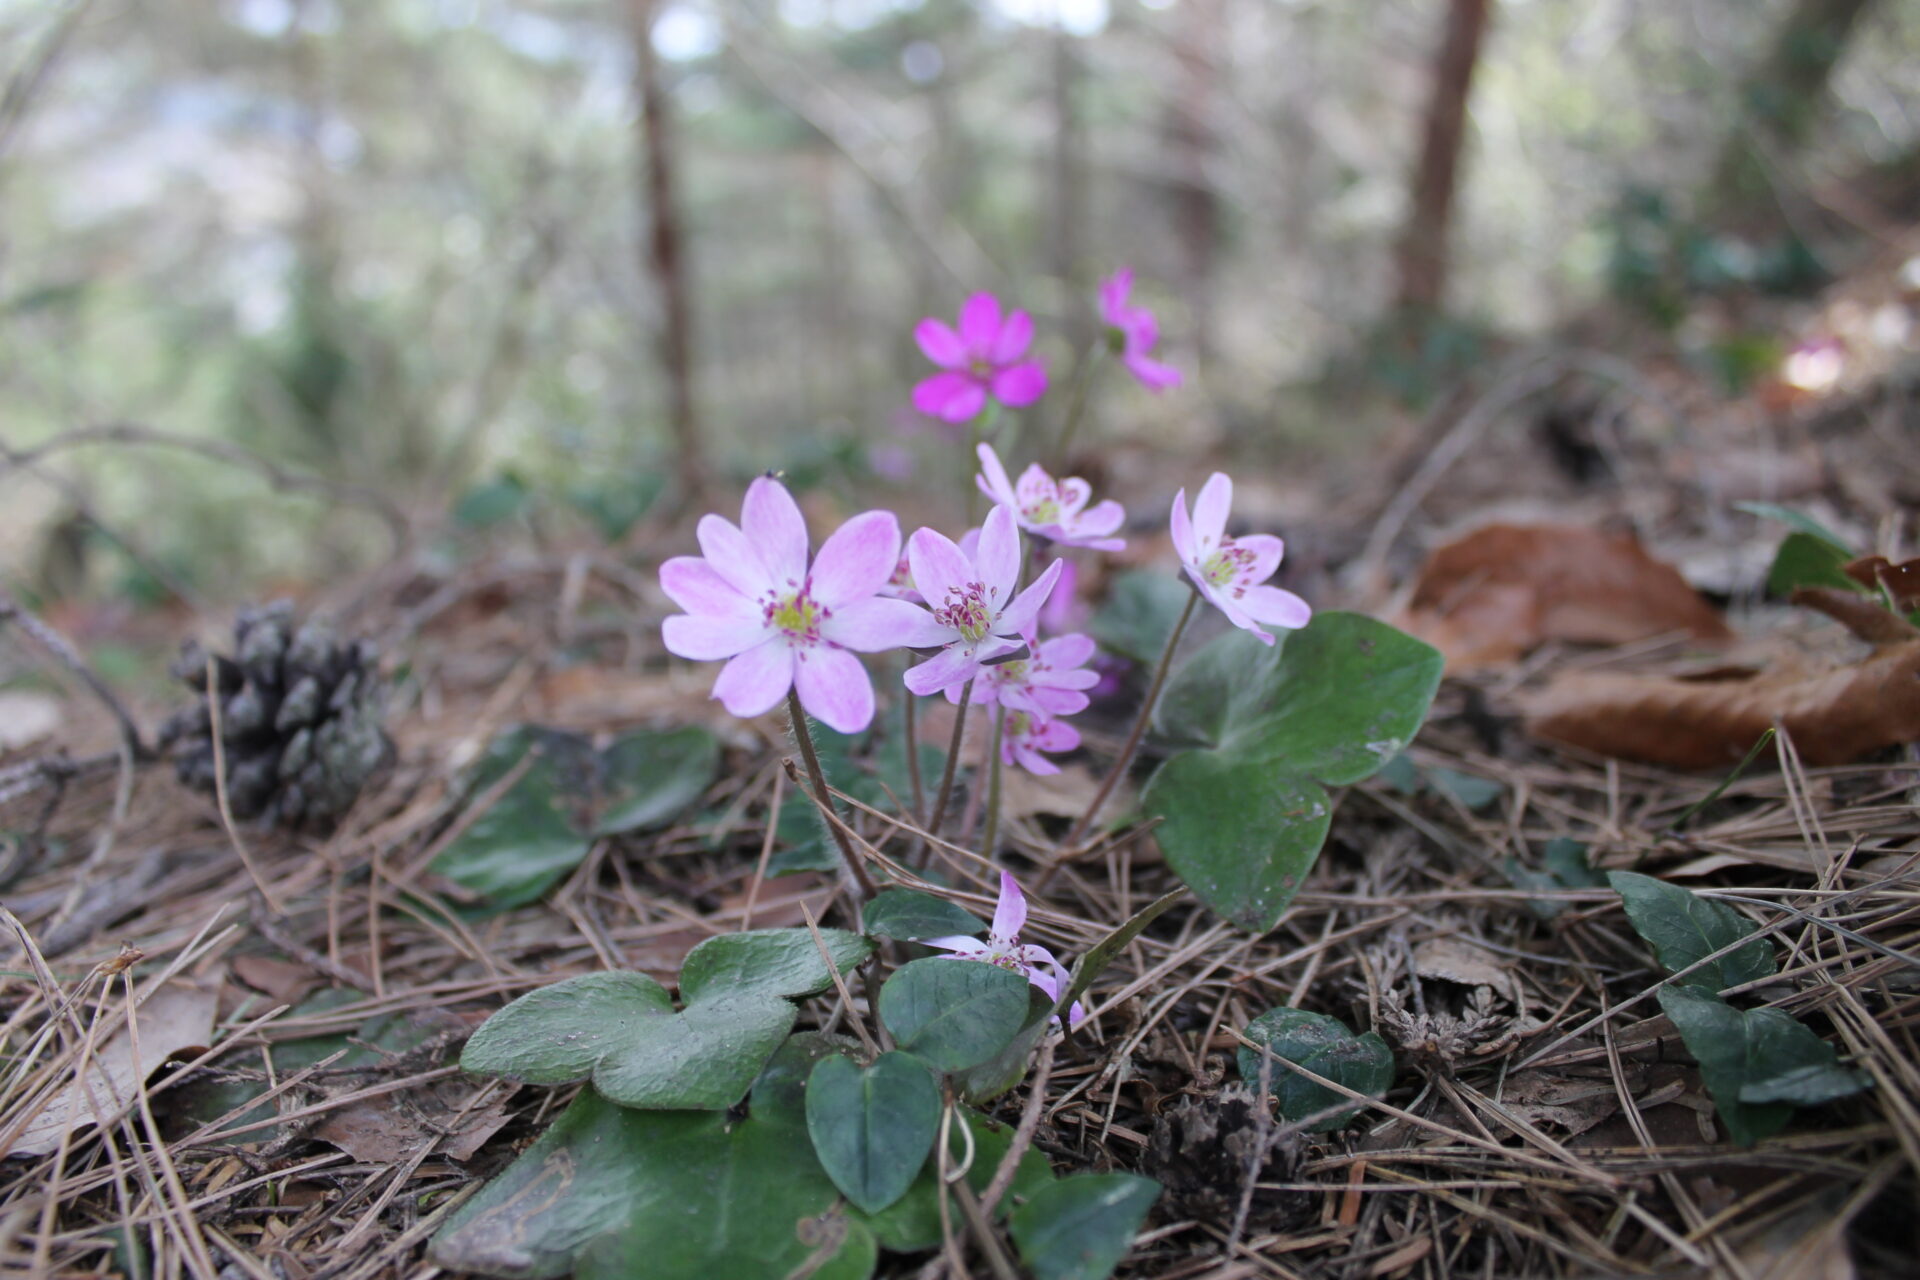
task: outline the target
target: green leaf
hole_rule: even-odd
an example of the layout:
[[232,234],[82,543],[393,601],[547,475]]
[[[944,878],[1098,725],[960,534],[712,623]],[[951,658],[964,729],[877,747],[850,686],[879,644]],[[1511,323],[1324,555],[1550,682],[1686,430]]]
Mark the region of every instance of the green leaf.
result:
[[1031,1064],[1033,1052],[1054,1016],[1055,1004],[1043,991],[1029,983],[1027,1015],[1020,1028],[1003,1049],[985,1060],[950,1075],[956,1094],[975,1105],[983,1105],[1014,1087],[1024,1078]]
[[861,1068],[845,1057],[825,1057],[812,1070],[806,1093],[806,1118],[817,1156],[833,1182],[856,1207],[873,1214],[898,1201],[916,1178],[936,1140],[941,1114],[941,1092],[926,1064],[903,1052],[881,1053],[869,1067]]
[[799,1013],[790,1001],[771,995],[741,992],[690,1005],[680,1013],[636,1019],[626,1026],[619,1049],[602,1057],[593,1070],[593,1088],[611,1100],[633,1109],[726,1110],[739,1101],[773,1053],[783,1044]]
[[1011,1215],[1010,1229],[1021,1255],[1038,1280],[1104,1280],[1125,1255],[1138,1228],[1162,1190],[1159,1183],[1149,1178],[1123,1173],[1081,1174],[1044,1186]]
[[896,888],[881,891],[863,910],[862,922],[864,931],[872,936],[904,940],[915,940],[937,937],[974,935],[986,931],[989,925],[951,901],[923,892]]
[[912,961],[895,972],[881,988],[879,1014],[899,1046],[944,1071],[959,1071],[987,1060],[1003,1050],[1021,1030],[1029,1009],[1028,982],[1024,976],[992,964],[940,957]]
[[1177,889],[1155,900],[1084,952],[1073,967],[1067,989],[1062,994],[1056,1007],[1063,1015],[1073,1002],[1086,992],[1119,952],[1132,942],[1149,924],[1177,902],[1186,891]]
[[[1674,974],[1718,950],[1756,933],[1756,925],[1727,906],[1640,873],[1619,871],[1608,874],[1608,882],[1621,897],[1631,924],[1644,940],[1653,946],[1659,963]],[[1771,976],[1777,971],[1771,946],[1765,939],[1756,938],[1680,979],[1681,984],[1713,992]]]
[[[1268,1047],[1274,1056],[1294,1063],[1314,1073],[1370,1097],[1382,1097],[1394,1080],[1394,1061],[1388,1045],[1373,1031],[1357,1036],[1339,1019],[1282,1005],[1255,1018],[1245,1030],[1247,1038]],[[1361,1108],[1338,1093],[1290,1071],[1276,1062],[1267,1068],[1267,1086],[1276,1099],[1281,1116],[1294,1122],[1338,1106],[1342,1110],[1311,1125],[1310,1132],[1325,1132],[1344,1126]],[[1238,1049],[1237,1062],[1242,1077],[1250,1083],[1260,1082],[1264,1054],[1244,1046]]]
[[1095,640],[1108,651],[1147,667],[1158,661],[1185,605],[1190,589],[1181,577],[1158,571],[1131,568],[1115,575],[1106,600],[1096,611],[1087,627]]
[[[1785,1127],[1796,1100],[1825,1101],[1844,1094],[1839,1077],[1852,1075],[1839,1067],[1832,1048],[1789,1015],[1775,1009],[1737,1010],[1711,992],[1670,983],[1657,991],[1658,1000],[1700,1068],[1701,1076],[1732,1142],[1747,1147]],[[1854,1076],[1856,1088],[1865,1084]]]
[[[884,1248],[897,1252],[915,1252],[939,1246],[942,1238],[938,1202],[939,1192],[936,1162],[929,1160],[904,1196],[884,1210],[868,1216],[857,1211],[853,1216],[870,1228]],[[953,1126],[948,1139],[949,1169],[958,1171],[971,1153],[965,1179],[976,1194],[984,1191],[1011,1144],[1012,1129],[965,1107],[957,1109],[958,1122]],[[1005,1217],[1016,1200],[1023,1200],[1052,1181],[1052,1172],[1043,1153],[1031,1147],[1022,1155],[1009,1190],[996,1206],[995,1218]],[[968,1131],[968,1137],[961,1133],[962,1124]]]
[[1854,558],[1852,553],[1808,533],[1794,532],[1788,534],[1778,548],[1768,573],[1767,588],[1769,595],[1787,597],[1798,587],[1825,587],[1859,594],[1863,587],[1844,573],[1843,566]]
[[455,522],[468,528],[483,529],[498,525],[523,514],[531,504],[532,494],[525,482],[516,475],[509,472],[468,489],[456,502],[453,512]]
[[1756,501],[1742,501],[1733,504],[1735,509],[1783,523],[1792,529],[1824,542],[1843,552],[1851,559],[1853,555],[1845,540],[1803,512],[1776,504]]
[[810,1222],[832,1211],[838,1193],[815,1159],[804,1122],[799,1084],[820,1048],[798,1035],[775,1058],[754,1088],[747,1118],[741,1121],[717,1112],[636,1110],[615,1105],[591,1090],[583,1090],[557,1121],[501,1174],[451,1215],[432,1243],[432,1258],[443,1268],[525,1280],[549,1280],[577,1270],[579,1276],[677,1275],[721,1277],[784,1276],[802,1267],[823,1248],[811,1238],[844,1222],[839,1243],[814,1275],[854,1280],[871,1273],[873,1233],[837,1215],[821,1225]]
[[537,1084],[559,1084],[588,1078],[601,1058],[625,1044],[637,1019],[673,1014],[673,1003],[667,990],[644,974],[625,972],[587,973],[528,993],[492,1015],[470,1036],[459,1059],[463,1070]]
[[594,831],[601,835],[621,834],[665,825],[696,802],[719,774],[720,743],[712,733],[697,725],[669,731],[637,731],[620,736],[599,755],[606,782],[606,803]]
[[1507,789],[1503,784],[1473,775],[1449,769],[1436,767],[1426,770],[1426,776],[1435,787],[1451,795],[1470,811],[1478,812],[1497,802]]
[[1417,732],[1438,686],[1443,661],[1438,651],[1376,620],[1346,613],[1319,613],[1303,631],[1286,633],[1270,648],[1242,630],[1224,635],[1183,666],[1170,683],[1155,715],[1161,735],[1194,749],[1173,756],[1152,776],[1142,797],[1145,811],[1163,821],[1155,834],[1168,861],[1205,904],[1252,932],[1271,930],[1304,881],[1331,825],[1332,800],[1324,788],[1358,782],[1394,759]]
[[[680,994],[689,1005],[714,998],[745,994],[798,998],[816,994],[832,986],[832,974],[811,931],[806,928],[782,928],[718,935],[696,945],[685,958],[680,975]],[[872,954],[872,944],[859,935],[835,928],[822,928],[817,932],[843,977]]]
[[[1506,858],[1503,865],[1511,882],[1521,889],[1550,890],[1597,888],[1606,886],[1606,877],[1590,868],[1584,842],[1557,836],[1547,844],[1542,856],[1545,870],[1530,868],[1512,856]],[[1560,915],[1568,904],[1551,898],[1529,899],[1528,906],[1540,919],[1551,920]]]

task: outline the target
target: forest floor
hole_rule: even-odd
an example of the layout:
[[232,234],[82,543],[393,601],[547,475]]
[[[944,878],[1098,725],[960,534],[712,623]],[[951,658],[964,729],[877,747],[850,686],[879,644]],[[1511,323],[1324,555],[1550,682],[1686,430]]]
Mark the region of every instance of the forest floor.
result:
[[[1554,745],[1528,729],[1527,692],[1568,671],[1682,667],[1699,649],[1669,633],[1597,648],[1535,611],[1528,636],[1499,608],[1439,636],[1458,660],[1406,764],[1343,792],[1320,864],[1276,930],[1257,938],[1182,900],[1125,950],[1093,989],[1091,1020],[1061,1045],[1045,1078],[1035,1145],[1061,1170],[1146,1171],[1168,1187],[1119,1274],[1140,1277],[1392,1277],[1707,1274],[1765,1278],[1912,1274],[1920,1168],[1919,765],[1905,747],[1814,768],[1780,737],[1748,769],[1677,770]],[[0,1269],[29,1275],[171,1274],[362,1279],[437,1274],[426,1246],[452,1209],[531,1141],[568,1092],[474,1080],[455,1066],[464,1037],[507,999],[574,973],[635,968],[669,981],[689,947],[712,934],[832,915],[831,876],[767,874],[789,747],[778,719],[729,721],[707,697],[709,673],[668,662],[658,642],[657,546],[680,550],[685,531],[659,527],[623,548],[492,554],[450,571],[400,564],[359,585],[347,630],[376,636],[401,681],[389,717],[398,763],[325,839],[234,825],[162,767],[101,767],[11,796],[0,810],[7,860],[0,1007],[10,1059],[0,1083]],[[1429,548],[1486,519],[1635,530],[1646,549],[1710,591],[1735,636],[1715,661],[1853,660],[1834,624],[1763,598],[1766,568],[1781,529],[1732,505],[1753,498],[1795,506],[1881,550],[1896,551],[1920,499],[1920,388],[1892,364],[1858,368],[1816,394],[1777,380],[1729,397],[1676,363],[1545,348],[1518,354],[1406,430],[1390,460],[1347,477],[1239,468],[1247,522],[1288,534],[1293,590],[1393,616]],[[1753,992],[1805,1022],[1873,1080],[1866,1092],[1800,1112],[1787,1129],[1746,1149],[1730,1144],[1692,1059],[1650,994],[1662,976],[1611,889],[1547,877],[1542,854],[1554,840],[1578,841],[1592,870],[1638,869],[1736,904],[1778,948],[1780,973]],[[466,770],[497,732],[521,722],[599,736],[639,725],[706,724],[723,738],[726,766],[689,821],[639,836],[596,839],[554,891],[512,911],[473,915],[431,865],[500,795],[466,788]],[[1253,1163],[1211,1145],[1232,1114],[1238,1029],[1282,1003],[1381,1031],[1399,1061],[1394,1088],[1344,1129],[1277,1140]],[[1054,870],[1034,898],[1033,937],[1070,956],[1177,884],[1146,833]],[[1088,731],[1089,752],[1051,784],[1024,782],[1009,799],[1003,860],[1033,886],[1054,862],[1054,844],[1125,725],[1118,714]],[[56,735],[0,756],[0,768],[112,743],[113,726],[76,683]],[[81,1062],[135,1081],[132,1063],[163,1061],[102,1129],[89,1121]],[[982,912],[993,900],[986,863],[959,850],[947,870],[956,899]],[[1547,545],[1518,555],[1529,590],[1550,594],[1580,575]],[[1103,460],[1121,496],[1156,497],[1146,451]],[[930,1256],[887,1256],[882,1274],[927,1274]],[[1029,1100],[1025,1084],[994,1105],[1013,1120]],[[1585,594],[1592,613],[1637,606]],[[1149,530],[1136,557],[1165,560]]]

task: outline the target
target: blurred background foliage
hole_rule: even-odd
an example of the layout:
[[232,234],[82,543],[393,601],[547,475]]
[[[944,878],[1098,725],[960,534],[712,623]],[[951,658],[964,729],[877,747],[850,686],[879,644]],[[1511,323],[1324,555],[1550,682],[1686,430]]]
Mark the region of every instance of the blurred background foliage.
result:
[[[1049,424],[1093,329],[1093,286],[1118,264],[1132,264],[1190,390],[1160,399],[1110,378],[1095,409],[1102,436],[1174,449],[1353,450],[1504,344],[1610,316],[1616,331],[1686,335],[1700,296],[1805,294],[1845,261],[1863,218],[1833,192],[1861,192],[1911,221],[1920,126],[1920,4],[1860,0],[491,0],[0,1],[0,445],[26,451],[74,430],[114,423],[236,443],[289,470],[384,494],[405,513],[450,512],[455,531],[518,524],[617,540],[663,491],[692,438],[719,479],[785,466],[802,482],[905,482],[939,436],[905,399],[922,366],[909,330],[984,287],[1035,313],[1056,388],[1037,415]],[[270,490],[253,471],[178,450],[99,445],[65,450],[0,470],[0,569],[44,596],[85,590],[165,597],[169,582],[221,597],[266,577],[315,580],[378,560],[389,540],[364,506]],[[1444,297],[1410,297],[1397,255],[1451,31],[1481,11],[1445,259]],[[662,351],[670,328],[685,340],[691,404],[680,421]],[[671,151],[670,205],[650,199],[649,146]],[[689,304],[678,319],[664,301],[672,277]],[[662,209],[675,243],[660,259]]]

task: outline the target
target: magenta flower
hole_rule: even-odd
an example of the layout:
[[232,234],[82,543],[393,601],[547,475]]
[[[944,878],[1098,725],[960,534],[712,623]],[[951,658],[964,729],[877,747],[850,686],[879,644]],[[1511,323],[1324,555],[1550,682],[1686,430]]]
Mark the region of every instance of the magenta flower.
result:
[[971,296],[961,308],[958,331],[935,317],[922,319],[913,333],[923,353],[944,371],[917,383],[912,394],[913,404],[923,413],[950,423],[966,422],[980,413],[989,396],[1009,407],[1022,407],[1037,401],[1047,389],[1046,369],[1036,361],[1021,361],[1032,340],[1033,326],[1028,312],[1016,310],[1002,320],[1000,303],[992,294],[983,292]]
[[901,534],[894,514],[876,509],[853,517],[828,538],[809,567],[807,526],[797,504],[780,482],[764,476],[753,481],[745,494],[740,528],[712,513],[701,518],[696,531],[704,557],[674,557],[660,567],[661,588],[687,613],[665,618],[661,636],[670,653],[693,660],[728,659],[711,692],[733,714],[749,718],[770,711],[793,688],[806,712],[843,734],[863,730],[872,720],[874,701],[869,676],[852,652],[879,652],[902,646],[940,643],[945,635],[932,636],[925,612],[905,602],[877,597],[898,559]]
[[1126,519],[1123,507],[1110,498],[1085,511],[1091,488],[1082,478],[1073,477],[1057,482],[1037,464],[1028,466],[1015,487],[993,448],[984,442],[976,448],[982,471],[974,480],[983,494],[1010,511],[1021,528],[1062,545],[1084,546],[1103,551],[1120,551],[1126,546],[1124,539],[1110,537]]
[[1252,534],[1236,539],[1223,536],[1232,498],[1232,482],[1226,474],[1215,472],[1202,488],[1189,521],[1184,488],[1177,493],[1172,509],[1170,530],[1173,545],[1187,572],[1205,598],[1221,610],[1234,625],[1249,631],[1271,646],[1275,640],[1260,624],[1292,629],[1304,628],[1311,619],[1311,607],[1299,597],[1279,588],[1262,585],[1276,571],[1284,553],[1283,540],[1271,535]]
[[1103,321],[1114,331],[1122,361],[1145,386],[1155,392],[1182,384],[1182,375],[1178,370],[1152,359],[1147,354],[1158,341],[1157,320],[1147,308],[1127,305],[1133,278],[1132,269],[1123,267],[1099,287],[1100,310]]
[[941,653],[905,672],[906,688],[921,696],[945,690],[973,678],[988,660],[1016,651],[1033,627],[1040,606],[1051,592],[1061,570],[1057,560],[1029,587],[1015,595],[1022,555],[1019,533],[1010,512],[997,505],[985,520],[976,550],[970,555],[938,532],[925,527],[915,532],[907,544],[915,587],[933,611],[924,630],[933,639],[916,638],[903,642],[914,649],[945,645]]
[[1060,768],[1040,753],[1059,753],[1073,750],[1080,745],[1081,738],[1077,730],[1062,721],[1023,711],[1008,713],[1002,729],[1001,754],[1003,764],[1017,765],[1038,776],[1056,775]]
[[[1026,921],[1027,911],[1024,896],[1011,875],[1003,870],[1001,874],[1000,892],[987,943],[970,936],[951,936],[926,939],[924,945],[955,953],[947,958],[984,961],[1020,974],[1057,1003],[1068,973],[1046,947],[1019,943],[1019,934]],[[1077,1027],[1086,1014],[1079,1002],[1075,1000],[1068,1012],[1068,1027]]]
[[[1002,704],[1012,711],[1030,712],[1045,717],[1071,715],[1085,709],[1090,700],[1084,690],[1095,687],[1100,677],[1084,665],[1095,655],[1095,642],[1086,635],[1072,634],[1041,642],[1029,658],[1004,661],[985,667],[977,681],[973,701],[985,705]],[[948,688],[948,700],[958,702],[958,689]]]

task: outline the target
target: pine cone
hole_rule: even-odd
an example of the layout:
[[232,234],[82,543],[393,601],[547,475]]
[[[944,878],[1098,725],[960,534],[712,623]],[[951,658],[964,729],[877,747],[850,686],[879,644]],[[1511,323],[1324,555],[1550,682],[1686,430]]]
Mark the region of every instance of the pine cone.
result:
[[234,656],[211,655],[212,688],[208,688],[209,657],[197,642],[187,641],[170,672],[200,695],[195,704],[177,711],[160,729],[160,744],[172,756],[180,782],[204,793],[215,794],[215,761],[209,700],[217,701],[228,804],[235,819],[256,819],[288,828],[329,826],[344,813],[365,785],[393,759],[393,745],[381,727],[385,688],[378,675],[375,646],[367,639],[343,644],[326,624],[311,620],[295,628],[292,603],[285,600],[241,612],[234,623]]

